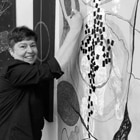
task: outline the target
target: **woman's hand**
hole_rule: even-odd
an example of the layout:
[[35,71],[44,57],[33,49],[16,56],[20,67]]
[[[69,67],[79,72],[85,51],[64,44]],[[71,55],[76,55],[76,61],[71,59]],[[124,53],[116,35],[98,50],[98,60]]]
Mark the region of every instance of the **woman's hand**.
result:
[[78,11],[74,10],[73,10],[71,14],[71,16],[67,17],[66,18],[69,25],[70,29],[66,36],[66,37],[63,42],[63,43],[57,52],[55,56],[61,67],[63,69],[65,65],[66,65],[73,55],[73,52],[77,53],[78,51],[79,46],[80,45],[76,44],[80,35],[81,28],[83,23],[81,14]]
[[83,23],[83,19],[81,13],[76,10],[72,10],[71,15],[68,17],[67,18],[68,23],[70,27],[70,30],[80,31]]

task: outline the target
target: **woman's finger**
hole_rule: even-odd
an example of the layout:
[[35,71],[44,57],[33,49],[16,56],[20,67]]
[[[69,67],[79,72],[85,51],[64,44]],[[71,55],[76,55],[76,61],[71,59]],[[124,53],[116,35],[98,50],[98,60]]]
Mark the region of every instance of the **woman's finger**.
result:
[[72,9],[70,17],[71,19],[78,11],[74,9]]

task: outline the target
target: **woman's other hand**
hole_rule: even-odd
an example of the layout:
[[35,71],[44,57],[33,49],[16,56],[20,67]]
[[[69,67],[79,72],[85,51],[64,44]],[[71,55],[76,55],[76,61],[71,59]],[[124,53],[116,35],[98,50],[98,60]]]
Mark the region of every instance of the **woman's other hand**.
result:
[[70,30],[79,31],[80,31],[83,23],[83,19],[81,13],[76,10],[72,10],[71,15],[68,17],[67,18],[68,23],[70,27]]

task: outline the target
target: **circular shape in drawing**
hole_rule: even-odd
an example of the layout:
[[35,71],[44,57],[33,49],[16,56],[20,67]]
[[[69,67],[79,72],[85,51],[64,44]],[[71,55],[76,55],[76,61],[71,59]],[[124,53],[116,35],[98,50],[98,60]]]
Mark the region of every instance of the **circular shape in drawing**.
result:
[[47,58],[50,52],[50,35],[48,27],[45,22],[41,21],[40,21],[36,24],[35,29],[35,30],[38,35],[38,39],[37,43],[38,49],[38,59],[40,62],[44,62]]
[[67,125],[72,126],[76,124],[79,118],[80,109],[78,99],[77,94],[72,84],[71,84],[67,81],[62,81],[58,84],[57,89],[57,94],[58,98],[57,96],[58,104],[58,113],[63,121],[67,124]]

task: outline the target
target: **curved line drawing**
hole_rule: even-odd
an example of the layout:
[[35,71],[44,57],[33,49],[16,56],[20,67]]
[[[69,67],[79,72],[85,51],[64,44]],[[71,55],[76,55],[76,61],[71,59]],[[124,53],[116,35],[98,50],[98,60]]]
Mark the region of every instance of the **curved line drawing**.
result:
[[57,88],[58,90],[57,89],[58,99],[58,113],[63,121],[68,125],[70,126],[74,126],[77,122],[79,119],[79,117],[71,107],[70,104],[79,112],[80,112],[79,102],[78,99],[77,94],[72,84],[67,81],[62,81],[60,82],[59,83]]
[[61,134],[61,140],[62,140],[62,137],[65,132],[67,139],[68,140],[69,140],[68,133],[66,128],[63,128]]
[[[1,17],[3,13],[4,14],[8,8],[10,8],[12,4],[10,1],[6,0],[2,0],[2,4],[0,4],[0,15]],[[9,5],[6,5],[7,4]]]
[[[49,35],[49,31],[47,25],[43,21],[40,21],[36,24],[36,26],[35,26],[35,30],[37,30],[37,27],[40,26],[40,52],[41,52],[41,58],[38,58],[38,60],[42,62],[46,60],[49,54],[50,51],[50,35]],[[48,35],[48,50],[46,55],[45,58],[42,58],[43,56],[42,56],[42,51],[44,50],[42,48],[44,47],[42,46],[42,33],[41,33],[42,25],[44,25],[45,28],[47,32],[47,35]],[[40,25],[41,25],[41,26]]]
[[[42,17],[42,12],[43,8],[42,4],[42,0],[40,2],[40,19],[38,23],[37,21],[37,24],[35,26],[35,32],[37,29],[39,25],[40,29],[40,34],[39,32],[40,40],[40,55],[41,53],[40,59],[38,56],[38,59],[41,63],[46,60],[49,54],[50,50],[50,37],[49,30],[45,22],[43,22]],[[43,49],[42,42],[42,24],[45,28],[48,36],[48,48],[45,58],[43,58],[42,53]]]

